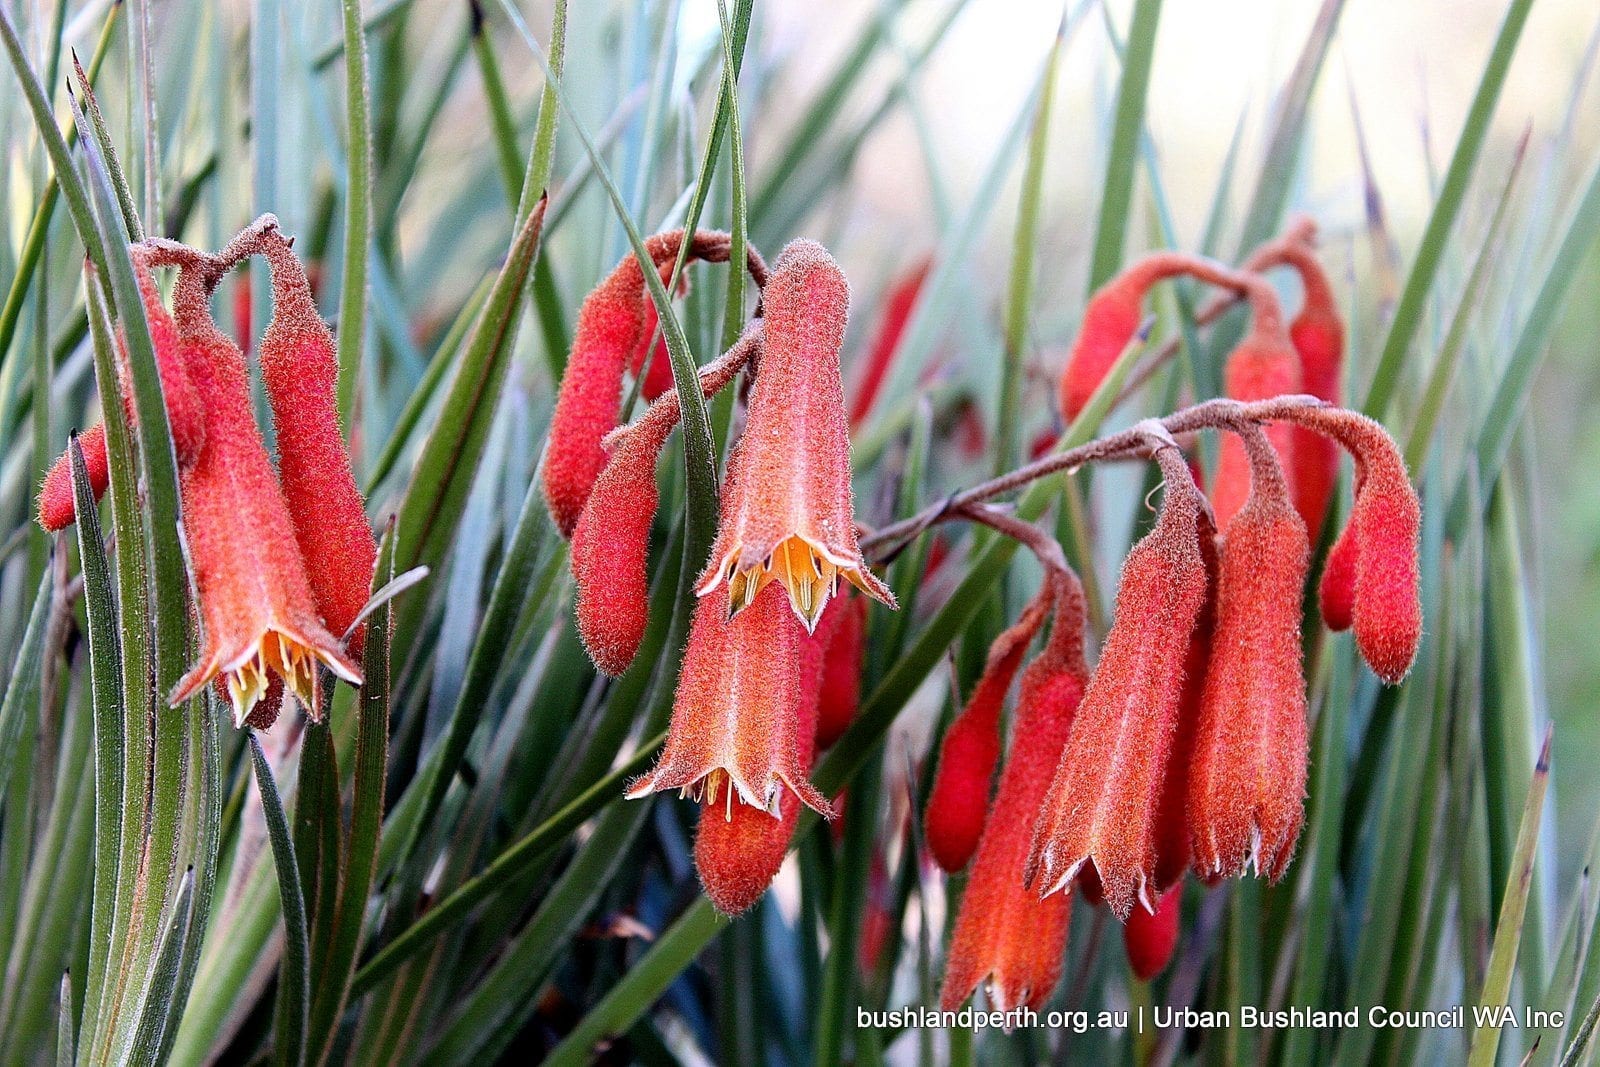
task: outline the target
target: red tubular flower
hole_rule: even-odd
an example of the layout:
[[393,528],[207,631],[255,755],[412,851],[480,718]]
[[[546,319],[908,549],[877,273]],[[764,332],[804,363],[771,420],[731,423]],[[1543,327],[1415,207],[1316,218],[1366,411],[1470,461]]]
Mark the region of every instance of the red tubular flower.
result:
[[859,597],[839,596],[830,603],[819,624],[817,635],[824,643],[816,742],[817,748],[826,748],[839,739],[853,721],[859,707],[861,675],[866,623],[866,602]]
[[1160,790],[1181,699],[1184,660],[1189,639],[1207,596],[1207,569],[1199,547],[1199,524],[1204,504],[1179,450],[1169,444],[1155,451],[1167,485],[1155,528],[1128,553],[1117,598],[1115,621],[1074,722],[1070,739],[1038,817],[1027,869],[1029,883],[1042,873],[1042,893],[1062,892],[1088,864],[1098,873],[1105,900],[1119,919],[1126,919],[1136,900],[1154,910],[1155,829]]
[[[674,390],[659,397],[639,420],[605,442],[611,453],[583,508],[572,534],[570,560],[577,587],[576,616],[578,631],[593,662],[604,674],[621,675],[634,659],[648,622],[648,539],[658,503],[656,464],[661,449],[680,417],[679,398]],[[732,348],[700,371],[701,390],[708,396],[725,387],[760,348],[761,327],[758,319]]]
[[804,712],[801,681],[803,628],[786,609],[781,593],[774,591],[756,597],[749,609],[730,616],[715,598],[703,598],[697,606],[684,659],[666,746],[654,769],[631,783],[626,795],[631,799],[674,787],[713,806],[726,790],[726,808],[729,813],[737,800],[776,816],[781,792],[786,787],[804,803],[830,818],[833,809],[805,776],[797,724]]
[[1043,800],[1066,743],[1088,677],[1083,658],[1083,596],[1074,578],[1060,578],[1054,627],[1047,648],[1023,672],[1011,748],[981,841],[954,929],[940,1003],[947,1011],[957,1008],[986,977],[993,1006],[1003,1011],[1025,1005],[1036,1009],[1049,997],[1059,978],[1069,919],[1070,898],[1064,893],[1042,898],[1023,883],[1030,845],[1033,817]]
[[985,823],[991,784],[1000,753],[1000,717],[1004,702],[1026,650],[1039,630],[1050,604],[1044,595],[1031,603],[1017,622],[997,637],[988,652],[985,668],[962,711],[946,731],[940,749],[939,762],[924,817],[926,841],[937,863],[948,873],[956,873],[967,865],[978,845]]
[[[709,807],[701,813],[695,841],[695,860],[703,888],[718,910],[729,916],[738,915],[754,904],[770,885],[781,866],[795,832],[801,805],[797,794],[785,791],[778,799],[777,817],[747,804],[731,804],[724,813]],[[792,721],[795,735],[790,742],[798,753],[801,765],[809,770],[816,752],[815,737],[825,647],[816,634],[801,636],[800,687],[800,712]]]
[[[1282,242],[1277,259],[1295,268],[1303,285],[1303,304],[1289,328],[1289,334],[1300,363],[1301,390],[1336,405],[1341,402],[1341,370],[1344,342],[1344,329],[1332,288],[1313,251],[1304,243],[1290,240]],[[1327,438],[1302,426],[1293,428],[1294,469],[1293,490],[1296,505],[1311,537],[1319,534],[1338,476],[1338,447]]]
[[[135,247],[131,252],[161,382],[169,429],[180,470],[192,463],[205,439],[205,417],[183,365],[174,318],[162,303],[145,248]],[[53,464],[42,484],[38,500],[39,521],[46,530],[59,530],[75,522],[75,505],[71,481],[70,455],[64,452]],[[98,500],[109,483],[109,466],[103,427],[97,426],[80,435],[79,442],[84,454],[92,491]],[[118,366],[123,407],[131,423],[135,417],[125,366]],[[119,343],[125,363],[125,340],[119,333]]]
[[1177,718],[1177,725],[1163,781],[1157,816],[1155,879],[1156,893],[1163,893],[1178,884],[1191,864],[1191,833],[1188,815],[1188,796],[1191,768],[1195,755],[1201,706],[1215,623],[1218,560],[1215,530],[1208,516],[1202,515],[1199,525],[1200,550],[1207,569],[1209,594],[1191,635],[1184,662],[1184,677]]
[[[279,479],[318,611],[329,632],[341,636],[349,630],[368,600],[376,561],[376,544],[339,424],[336,395],[338,367],[334,338],[317,312],[306,276],[273,218],[258,221],[262,250],[272,270],[274,313],[260,344],[260,363],[276,429]],[[359,630],[349,638],[350,654],[359,658],[362,636]]]
[[[641,345],[647,343],[644,276],[637,258],[629,253],[583,303],[550,426],[543,475],[544,493],[552,514],[565,537],[572,535],[584,503],[607,460],[601,441],[617,425],[623,372]],[[684,240],[682,230],[653,235],[644,244],[656,268],[669,275]],[[731,249],[728,234],[699,231],[691,240],[690,259],[725,262]],[[751,252],[751,269],[760,283],[763,269],[757,256]]]
[[[1325,408],[1295,410],[1294,422],[1332,437],[1354,456],[1356,468],[1356,496],[1348,526],[1330,557],[1329,566],[1348,567],[1348,556],[1354,556],[1354,578],[1350,612],[1358,650],[1379,677],[1392,686],[1404,678],[1414,660],[1422,632],[1418,546],[1421,519],[1420,502],[1410,482],[1398,446],[1380,424],[1360,414],[1342,409]],[[1335,573],[1333,590],[1324,578],[1324,615],[1333,609],[1333,621],[1339,621],[1340,576]]]
[[849,288],[840,268],[820,245],[800,239],[783,250],[763,291],[765,334],[760,366],[750,396],[746,426],[730,459],[722,503],[722,522],[698,591],[703,597],[725,585],[731,610],[738,611],[750,604],[764,587],[775,580],[784,585],[795,613],[812,629],[843,577],[867,594],[893,607],[894,597],[863,560],[854,527],[849,441],[839,361],[849,302]]
[[856,382],[850,407],[850,426],[856,427],[867,418],[891,366],[901,339],[932,266],[931,257],[926,257],[892,284],[884,300],[882,311],[861,373]]
[[1131,970],[1139,980],[1148,982],[1161,973],[1169,963],[1178,940],[1182,892],[1178,887],[1163,894],[1154,914],[1135,908],[1123,929],[1123,940]]
[[1248,278],[1202,257],[1175,252],[1156,252],[1141,259],[1092,294],[1059,384],[1059,404],[1068,423],[1077,417],[1138,331],[1143,315],[1142,306],[1148,290],[1161,280],[1184,273],[1208,283],[1238,289],[1248,287]]
[[629,372],[635,376],[644,376],[639,390],[643,399],[647,404],[674,387],[673,371],[664,337],[658,333],[659,319],[653,302],[647,298],[644,302],[639,344],[629,362]]
[[1341,632],[1350,628],[1353,622],[1357,564],[1360,552],[1355,523],[1349,523],[1341,533],[1326,558],[1319,586],[1319,601],[1322,618],[1330,630]]
[[[1254,275],[1255,284],[1251,291],[1253,319],[1251,330],[1230,355],[1224,369],[1224,392],[1227,397],[1243,401],[1252,401],[1301,392],[1300,363],[1282,321],[1277,299],[1269,284]],[[1211,497],[1218,529],[1226,534],[1230,522],[1249,496],[1251,463],[1238,439],[1232,434],[1223,437]],[[1294,427],[1274,425],[1266,431],[1287,471],[1297,471]]]
[[361,683],[361,673],[319,618],[283,494],[253,418],[243,354],[210,320],[201,269],[191,266],[181,271],[175,301],[179,341],[205,424],[204,444],[181,477],[183,527],[206,640],[198,663],[179,683],[169,698],[174,705],[186,700],[215,679],[222,679],[239,724],[249,717],[277,674],[313,717],[320,715],[318,662],[353,684]]
[[1216,630],[1204,687],[1189,786],[1189,816],[1193,865],[1203,879],[1237,876],[1249,861],[1258,873],[1277,881],[1289,864],[1302,825],[1308,750],[1305,689],[1300,636],[1301,598],[1310,551],[1305,528],[1292,503],[1272,446],[1258,427],[1241,430],[1253,477],[1251,494],[1224,536],[1219,563]]

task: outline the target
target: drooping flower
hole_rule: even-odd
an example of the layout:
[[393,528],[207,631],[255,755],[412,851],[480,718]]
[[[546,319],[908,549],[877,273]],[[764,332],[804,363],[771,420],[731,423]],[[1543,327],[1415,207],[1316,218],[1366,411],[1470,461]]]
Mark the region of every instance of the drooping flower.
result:
[[[1303,294],[1302,305],[1288,330],[1300,364],[1301,390],[1335,405],[1341,402],[1341,372],[1344,344],[1344,328],[1330,281],[1312,249],[1302,241],[1289,240],[1278,242],[1277,260],[1293,267],[1301,280]],[[1291,481],[1295,502],[1310,536],[1315,537],[1323,524],[1338,474],[1338,447],[1326,437],[1303,427],[1293,428],[1294,475]]]
[[319,663],[353,684],[361,684],[361,672],[319,617],[284,497],[253,417],[243,354],[210,320],[202,268],[191,264],[181,269],[175,297],[175,316],[184,363],[204,417],[205,441],[180,480],[183,526],[205,638],[198,663],[178,684],[169,698],[174,705],[190,698],[205,685],[220,677],[238,722],[242,724],[266,695],[275,674],[314,718],[321,714]]
[[803,628],[786,606],[781,591],[772,590],[756,597],[748,609],[729,617],[724,604],[714,597],[702,598],[697,605],[685,654],[666,745],[655,767],[630,784],[626,795],[633,800],[664,789],[677,789],[710,805],[744,803],[775,816],[781,793],[786,789],[825,816],[832,816],[832,808],[806,777],[797,726],[803,713],[801,676]]
[[[701,812],[694,847],[696,867],[706,894],[720,912],[731,916],[740,914],[755,903],[777,875],[795,833],[801,805],[798,794],[785,790],[778,796],[776,817],[765,810],[746,804],[733,804],[722,809],[710,805]],[[815,737],[825,650],[819,634],[803,634],[800,639],[801,658],[798,681],[801,688],[799,714],[793,718],[794,737],[791,742],[798,753],[801,766],[809,771],[816,750]]]
[[1188,808],[1192,863],[1203,879],[1236,876],[1251,862],[1258,874],[1276,881],[1287,868],[1302,826],[1308,750],[1305,685],[1300,638],[1301,599],[1310,550],[1304,525],[1293,505],[1273,448],[1259,428],[1250,425],[1240,434],[1248,451],[1253,481],[1250,497],[1222,538],[1216,599],[1216,628],[1206,675],[1189,781]]
[[[1410,482],[1400,450],[1383,426],[1361,414],[1337,408],[1300,408],[1286,415],[1296,423],[1333,438],[1354,457],[1356,470],[1356,495],[1348,525],[1330,557],[1329,568],[1337,561],[1341,570],[1323,582],[1324,616],[1338,622],[1340,602],[1347,597],[1358,650],[1377,675],[1388,684],[1398,684],[1408,672],[1416,655],[1422,632],[1418,547],[1421,521],[1420,501]],[[1330,589],[1329,583],[1349,574],[1349,556],[1354,556],[1354,586]]]
[[[552,418],[543,473],[543,486],[547,504],[564,536],[571,536],[587,497],[607,460],[602,441],[618,423],[624,369],[648,339],[644,274],[635,255],[626,255],[608,277],[583,302]],[[645,248],[656,268],[669,277],[684,240],[684,232],[677,230],[648,237]],[[729,257],[731,244],[728,234],[699,230],[690,241],[690,258],[720,263]],[[764,266],[752,250],[749,265],[761,285]]]
[[1143,304],[1149,290],[1158,282],[1179,275],[1187,275],[1208,283],[1248,292],[1254,300],[1259,294],[1245,273],[1236,273],[1206,258],[1167,250],[1144,256],[1092,294],[1059,383],[1059,404],[1068,423],[1077,417],[1138,331],[1143,315]]
[[[1251,329],[1229,356],[1224,368],[1224,392],[1229,398],[1248,402],[1301,392],[1300,363],[1284,325],[1275,292],[1260,276],[1253,276]],[[1232,520],[1249,495],[1251,484],[1251,465],[1237,436],[1229,434],[1221,442],[1216,472],[1210,496],[1219,532],[1226,533]],[[1268,428],[1267,434],[1289,473],[1298,470],[1294,450],[1297,434],[1291,425],[1275,425]]]
[[963,870],[977,848],[989,806],[990,787],[1000,754],[1000,714],[1013,680],[1025,654],[1051,607],[1053,597],[1048,589],[1027,608],[1017,622],[997,637],[988,651],[985,667],[963,710],[945,732],[924,821],[926,841],[937,862],[948,874]]
[[[180,469],[192,463],[205,437],[204,413],[185,370],[173,316],[163,304],[151,268],[148,251],[136,245],[131,254],[161,383],[169,430]],[[70,454],[64,452],[53,464],[42,484],[38,500],[39,521],[46,530],[59,530],[75,522],[75,506],[71,478]],[[79,436],[93,495],[99,499],[109,483],[109,463],[103,425],[97,425]],[[137,419],[129,390],[125,338],[119,331],[119,384],[122,394],[121,401],[131,424]]]
[[765,334],[760,366],[750,397],[747,422],[730,459],[718,535],[697,591],[703,597],[725,587],[729,610],[743,610],[773,580],[784,586],[796,614],[813,629],[842,577],[867,594],[893,607],[894,597],[863,560],[854,526],[848,427],[845,413],[839,359],[848,312],[849,289],[841,269],[819,244],[801,239],[790,244],[780,256],[763,291]]
[[826,748],[839,739],[853,722],[859,707],[862,665],[866,625],[866,601],[856,596],[840,596],[833,599],[825,610],[816,632],[824,647],[816,737],[817,748]]
[[1114,621],[1074,722],[1070,739],[1038,817],[1028,864],[1028,881],[1043,893],[1061,892],[1088,866],[1096,871],[1107,905],[1124,921],[1136,902],[1153,911],[1158,802],[1182,693],[1184,660],[1192,631],[1208,594],[1206,566],[1199,547],[1199,523],[1204,503],[1177,448],[1169,443],[1155,450],[1166,484],[1160,515],[1151,532],[1130,551],[1123,568]]
[[1340,632],[1349,629],[1353,623],[1356,576],[1359,556],[1358,532],[1354,523],[1347,523],[1325,560],[1319,587],[1319,605],[1322,618],[1330,630]]
[[1130,968],[1139,980],[1148,982],[1164,971],[1170,961],[1178,940],[1181,912],[1182,889],[1174,887],[1163,894],[1153,914],[1141,908],[1134,909],[1123,928],[1123,940]]
[[[316,605],[329,632],[345,635],[367,602],[376,561],[376,544],[339,424],[336,394],[338,370],[337,353],[332,335],[317,312],[306,274],[270,215],[251,228],[260,234],[261,250],[273,271],[273,315],[260,344],[260,362],[276,431],[279,478]],[[352,656],[359,656],[362,635],[359,629],[348,639]]]
[[1051,636],[1043,652],[1023,671],[1010,751],[978,849],[954,929],[941,996],[941,1007],[952,1011],[986,978],[993,1007],[1003,1011],[1022,1006],[1038,1007],[1049,997],[1059,978],[1069,922],[1070,897],[1065,893],[1042,897],[1023,883],[1032,835],[1032,823],[1060,759],[1088,677],[1083,658],[1083,605],[1081,589],[1074,578],[1063,574],[1056,592],[1056,613]]
[[[578,631],[593,662],[602,672],[616,676],[626,671],[636,655],[648,621],[648,563],[649,535],[659,501],[655,469],[661,449],[681,416],[677,392],[666,391],[637,422],[607,438],[608,460],[580,512],[571,540],[570,563],[577,587],[576,618]],[[700,371],[701,389],[708,397],[727,385],[759,351],[762,333],[760,320],[756,320],[730,349]]]
[[903,335],[932,266],[931,258],[925,258],[895,280],[884,299],[877,326],[860,373],[855,382],[850,405],[850,424],[854,427],[862,423],[870,413],[884,381],[887,377]]

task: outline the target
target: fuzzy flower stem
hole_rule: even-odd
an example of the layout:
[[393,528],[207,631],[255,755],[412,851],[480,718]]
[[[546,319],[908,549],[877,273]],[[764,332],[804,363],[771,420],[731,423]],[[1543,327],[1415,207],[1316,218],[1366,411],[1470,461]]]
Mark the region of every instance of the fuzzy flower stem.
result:
[[1147,420],[1135,426],[1088,443],[1042,457],[1007,474],[958,492],[910,517],[880,528],[861,542],[863,551],[876,559],[887,558],[906,543],[946,517],[1020,489],[1041,478],[1093,462],[1147,457],[1156,432],[1169,437],[1206,429],[1227,429],[1241,424],[1293,420],[1301,412],[1329,409],[1328,403],[1310,395],[1287,395],[1256,402],[1217,398],[1186,408],[1160,419]]

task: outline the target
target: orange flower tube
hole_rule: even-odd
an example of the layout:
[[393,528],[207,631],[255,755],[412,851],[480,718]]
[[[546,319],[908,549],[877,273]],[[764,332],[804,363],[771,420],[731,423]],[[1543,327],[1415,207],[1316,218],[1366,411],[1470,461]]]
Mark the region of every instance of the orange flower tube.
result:
[[1301,598],[1310,551],[1304,525],[1293,505],[1272,445],[1254,424],[1240,429],[1251,462],[1252,492],[1223,538],[1218,579],[1216,629],[1202,697],[1193,762],[1190,769],[1188,810],[1193,864],[1201,878],[1213,879],[1238,875],[1249,861],[1258,874],[1277,881],[1286,869],[1302,827],[1308,748],[1305,689],[1300,636]]
[[1024,871],[1030,847],[1033,817],[1044,798],[1064,747],[1089,675],[1083,659],[1083,600],[1075,575],[1064,574],[1057,579],[1056,617],[1048,646],[1023,672],[1011,747],[955,924],[941,996],[941,1007],[955,1010],[987,977],[990,1000],[998,1010],[1042,1006],[1058,982],[1069,923],[1070,898],[1064,893],[1042,897],[1024,885]]
[[1074,722],[1066,749],[1038,816],[1028,863],[1028,881],[1045,894],[1064,891],[1086,866],[1097,872],[1104,898],[1118,918],[1125,920],[1137,900],[1149,911],[1155,908],[1156,825],[1162,780],[1174,734],[1189,640],[1207,595],[1207,569],[1199,547],[1199,524],[1204,504],[1179,450],[1169,442],[1155,451],[1166,485],[1160,516],[1151,532],[1131,550],[1124,565],[1114,621]]
[[712,806],[722,798],[729,813],[737,801],[775,816],[784,789],[829,818],[833,809],[805,776],[797,724],[803,713],[801,677],[803,628],[788,609],[780,589],[758,595],[748,609],[730,617],[719,598],[703,597],[697,605],[684,658],[666,745],[654,769],[632,782],[625,793],[631,800],[665,789],[678,789]]
[[[801,805],[798,795],[791,791],[779,795],[777,817],[747,804],[734,804],[721,811],[709,806],[701,813],[694,848],[696,866],[706,895],[724,915],[738,915],[754,904],[775,878],[787,853],[797,825]],[[803,766],[809,770],[816,752],[815,737],[825,647],[819,635],[806,634],[801,637],[800,713],[793,721],[795,736],[791,739]]]
[[839,360],[849,305],[849,288],[842,271],[821,245],[801,239],[787,246],[777,261],[763,293],[765,332],[761,361],[750,396],[746,426],[730,458],[718,534],[697,591],[703,597],[724,587],[731,611],[742,611],[773,580],[785,587],[795,614],[812,630],[842,578],[891,607],[895,598],[863,560],[854,526],[849,441]]
[[219,678],[232,705],[236,723],[243,723],[265,695],[275,674],[314,718],[321,714],[318,662],[354,685],[362,682],[361,672],[318,615],[288,509],[253,416],[243,354],[210,320],[201,268],[191,265],[180,271],[175,304],[180,347],[205,421],[205,440],[193,463],[182,472],[180,485],[184,533],[205,634],[199,662],[176,686],[169,700],[176,706]]
[[[272,270],[274,312],[260,345],[260,363],[276,429],[279,479],[318,610],[329,632],[345,635],[365,605],[371,589],[377,548],[340,428],[336,397],[338,366],[334,338],[318,314],[305,273],[271,216],[257,222],[262,251]],[[350,637],[351,654],[359,657],[362,635],[359,630]]]

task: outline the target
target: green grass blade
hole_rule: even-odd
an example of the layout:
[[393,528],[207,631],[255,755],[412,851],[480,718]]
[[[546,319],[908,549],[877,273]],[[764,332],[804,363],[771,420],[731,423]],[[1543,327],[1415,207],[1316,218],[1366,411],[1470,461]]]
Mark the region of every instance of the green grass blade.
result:
[[70,1067],[75,1061],[75,1022],[71,975],[67,972],[61,979],[59,991],[57,1020],[56,1067]]
[[[1523,938],[1523,924],[1531,883],[1550,765],[1551,731],[1547,729],[1530,785],[1495,932],[1487,980],[1479,1005],[1487,1009],[1497,1009],[1509,1003],[1518,950]],[[1469,1067],[1492,1067],[1496,1060],[1501,1032],[1500,1025],[1481,1023],[1476,1026],[1469,1054]]]
[[1402,364],[1422,324],[1424,310],[1475,168],[1515,50],[1532,6],[1532,0],[1511,0],[1475,93],[1450,162],[1389,327],[1372,379],[1360,410],[1382,421],[1399,384]]
[[1344,7],[1344,0],[1324,0],[1276,106],[1274,122],[1259,176],[1242,226],[1237,258],[1242,259],[1255,247],[1272,236],[1282,220],[1304,139],[1304,130],[1309,104]]
[[343,267],[337,340],[339,373],[337,393],[340,422],[348,437],[364,343],[367,292],[366,273],[372,238],[371,217],[371,131],[366,46],[361,16],[361,0],[341,0],[346,71],[347,169]]
[[279,1064],[303,1064],[310,965],[306,908],[290,829],[272,771],[258,739],[251,732],[248,741],[255,779],[261,800],[277,878],[285,928],[285,943],[280,971],[274,1027],[274,1061]]
[[94,873],[88,977],[85,987],[83,1033],[93,1035],[111,946],[111,932],[119,874],[120,821],[118,807],[123,791],[124,740],[121,726],[124,697],[119,619],[108,558],[100,528],[98,507],[90,488],[81,448],[75,434],[70,443],[77,519],[76,531],[83,574],[94,728],[95,791],[96,795]]
[[1112,133],[1108,151],[1105,177],[1101,187],[1101,201],[1089,271],[1089,291],[1097,289],[1113,276],[1122,261],[1150,77],[1162,0],[1136,0],[1128,33],[1121,76],[1117,90]]
[[15,769],[18,739],[29,716],[37,713],[49,608],[52,600],[53,576],[47,568],[28,616],[28,622],[14,662],[11,666],[3,697],[0,701],[0,796],[5,795]]

